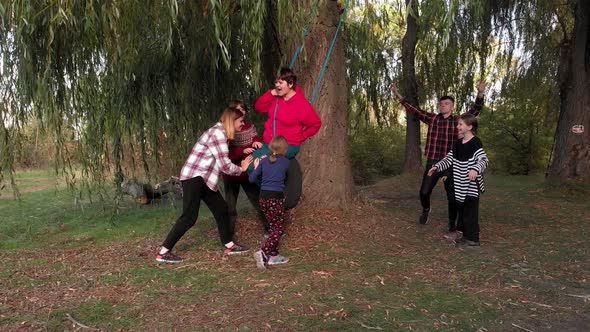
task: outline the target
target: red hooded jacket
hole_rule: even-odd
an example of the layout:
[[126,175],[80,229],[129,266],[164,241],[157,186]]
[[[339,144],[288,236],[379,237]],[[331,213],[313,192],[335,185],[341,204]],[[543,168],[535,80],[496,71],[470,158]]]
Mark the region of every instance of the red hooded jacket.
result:
[[[316,134],[319,130],[321,126],[321,120],[311,105],[305,98],[301,89],[296,85],[294,94],[288,101],[281,97],[272,96],[271,90],[269,90],[259,97],[254,106],[256,111],[262,113],[268,113],[268,117],[264,125],[263,142],[269,143],[273,136],[273,119],[276,108],[277,110],[276,119],[275,123],[276,127],[276,135],[281,135],[285,137],[290,145],[299,145],[308,138]],[[278,107],[275,105],[278,101]]]

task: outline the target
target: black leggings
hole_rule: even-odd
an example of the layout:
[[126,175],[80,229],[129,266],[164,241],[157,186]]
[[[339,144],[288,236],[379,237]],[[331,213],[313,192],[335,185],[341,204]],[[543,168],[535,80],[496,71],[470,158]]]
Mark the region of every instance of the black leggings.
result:
[[270,226],[264,214],[261,210],[259,204],[260,187],[253,183],[249,182],[248,178],[238,180],[224,180],[225,201],[227,202],[230,224],[230,229],[233,234],[235,231],[235,226],[237,218],[237,202],[241,185],[248,198],[248,199],[255,208],[259,219],[265,231],[269,232]]
[[451,231],[455,230],[455,221],[457,218],[457,209],[454,200],[454,193],[453,186],[452,171],[450,170],[443,172],[435,172],[432,176],[428,176],[428,172],[432,166],[438,162],[438,160],[428,159],[422,181],[421,187],[419,192],[421,204],[424,209],[430,209],[431,203],[431,194],[439,179],[444,176],[448,176],[444,184],[445,190],[447,194],[448,206],[449,230]]
[[232,241],[233,236],[233,232],[230,228],[228,210],[227,205],[220,193],[212,190],[206,185],[202,177],[196,177],[194,178],[182,181],[183,195],[183,212],[170,231],[162,246],[171,250],[180,239],[196,222],[198,216],[201,200],[204,201],[212,213],[216,221],[220,237],[222,244],[226,244]]

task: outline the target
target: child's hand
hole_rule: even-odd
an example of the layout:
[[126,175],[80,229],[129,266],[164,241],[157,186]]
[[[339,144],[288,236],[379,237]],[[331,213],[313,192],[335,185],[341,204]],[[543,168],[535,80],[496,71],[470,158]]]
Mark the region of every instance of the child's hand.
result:
[[250,155],[243,160],[242,160],[241,164],[241,168],[244,173],[247,169],[249,165],[252,161],[252,156]]
[[428,171],[428,176],[432,176],[437,170],[437,168],[438,167],[434,166]]
[[468,177],[470,181],[474,181],[477,177],[478,176],[478,172],[477,171],[472,169],[473,170],[469,170],[468,175]]
[[255,169],[259,166],[260,160],[260,158],[256,158],[254,161],[254,169]]
[[247,148],[243,150],[244,154],[250,154],[254,152],[256,150],[253,148]]
[[444,183],[448,178],[447,176],[442,176],[441,179]]
[[260,142],[254,142],[253,144],[252,142],[252,148],[253,146],[256,150],[257,149],[262,147],[262,143]]

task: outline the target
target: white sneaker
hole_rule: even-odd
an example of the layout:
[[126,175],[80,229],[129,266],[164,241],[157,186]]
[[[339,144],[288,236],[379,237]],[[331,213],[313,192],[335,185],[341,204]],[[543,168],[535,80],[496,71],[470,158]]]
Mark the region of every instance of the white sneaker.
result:
[[261,251],[263,250],[260,250],[253,253],[254,260],[255,258],[257,268],[262,269],[266,269],[264,255],[265,254]]

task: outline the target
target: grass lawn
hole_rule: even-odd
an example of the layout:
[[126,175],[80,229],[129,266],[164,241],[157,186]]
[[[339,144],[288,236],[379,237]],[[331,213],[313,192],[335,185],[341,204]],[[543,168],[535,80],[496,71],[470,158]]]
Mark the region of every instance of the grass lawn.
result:
[[[257,270],[251,255],[223,257],[214,221],[204,206],[197,226],[189,231],[174,250],[186,259],[178,265],[157,264],[154,253],[179,214],[181,202],[165,201],[142,207],[126,197],[117,206],[68,191],[63,183],[47,172],[25,172],[17,177],[22,199],[16,202],[5,187],[0,196],[0,253],[4,257],[0,275],[0,331],[61,331],[84,329],[81,325],[104,331],[206,331],[365,331],[586,331],[590,323],[590,210],[589,187],[579,186],[558,187],[545,184],[541,177],[516,177],[488,176],[480,207],[482,247],[461,249],[442,238],[446,223],[446,204],[442,185],[435,189],[432,218],[426,226],[417,225],[419,177],[393,177],[359,189],[364,202],[339,210],[294,211],[280,252],[292,259],[287,265],[263,271]],[[241,201],[238,234],[240,242],[257,248],[262,242],[262,231],[246,201]]]

